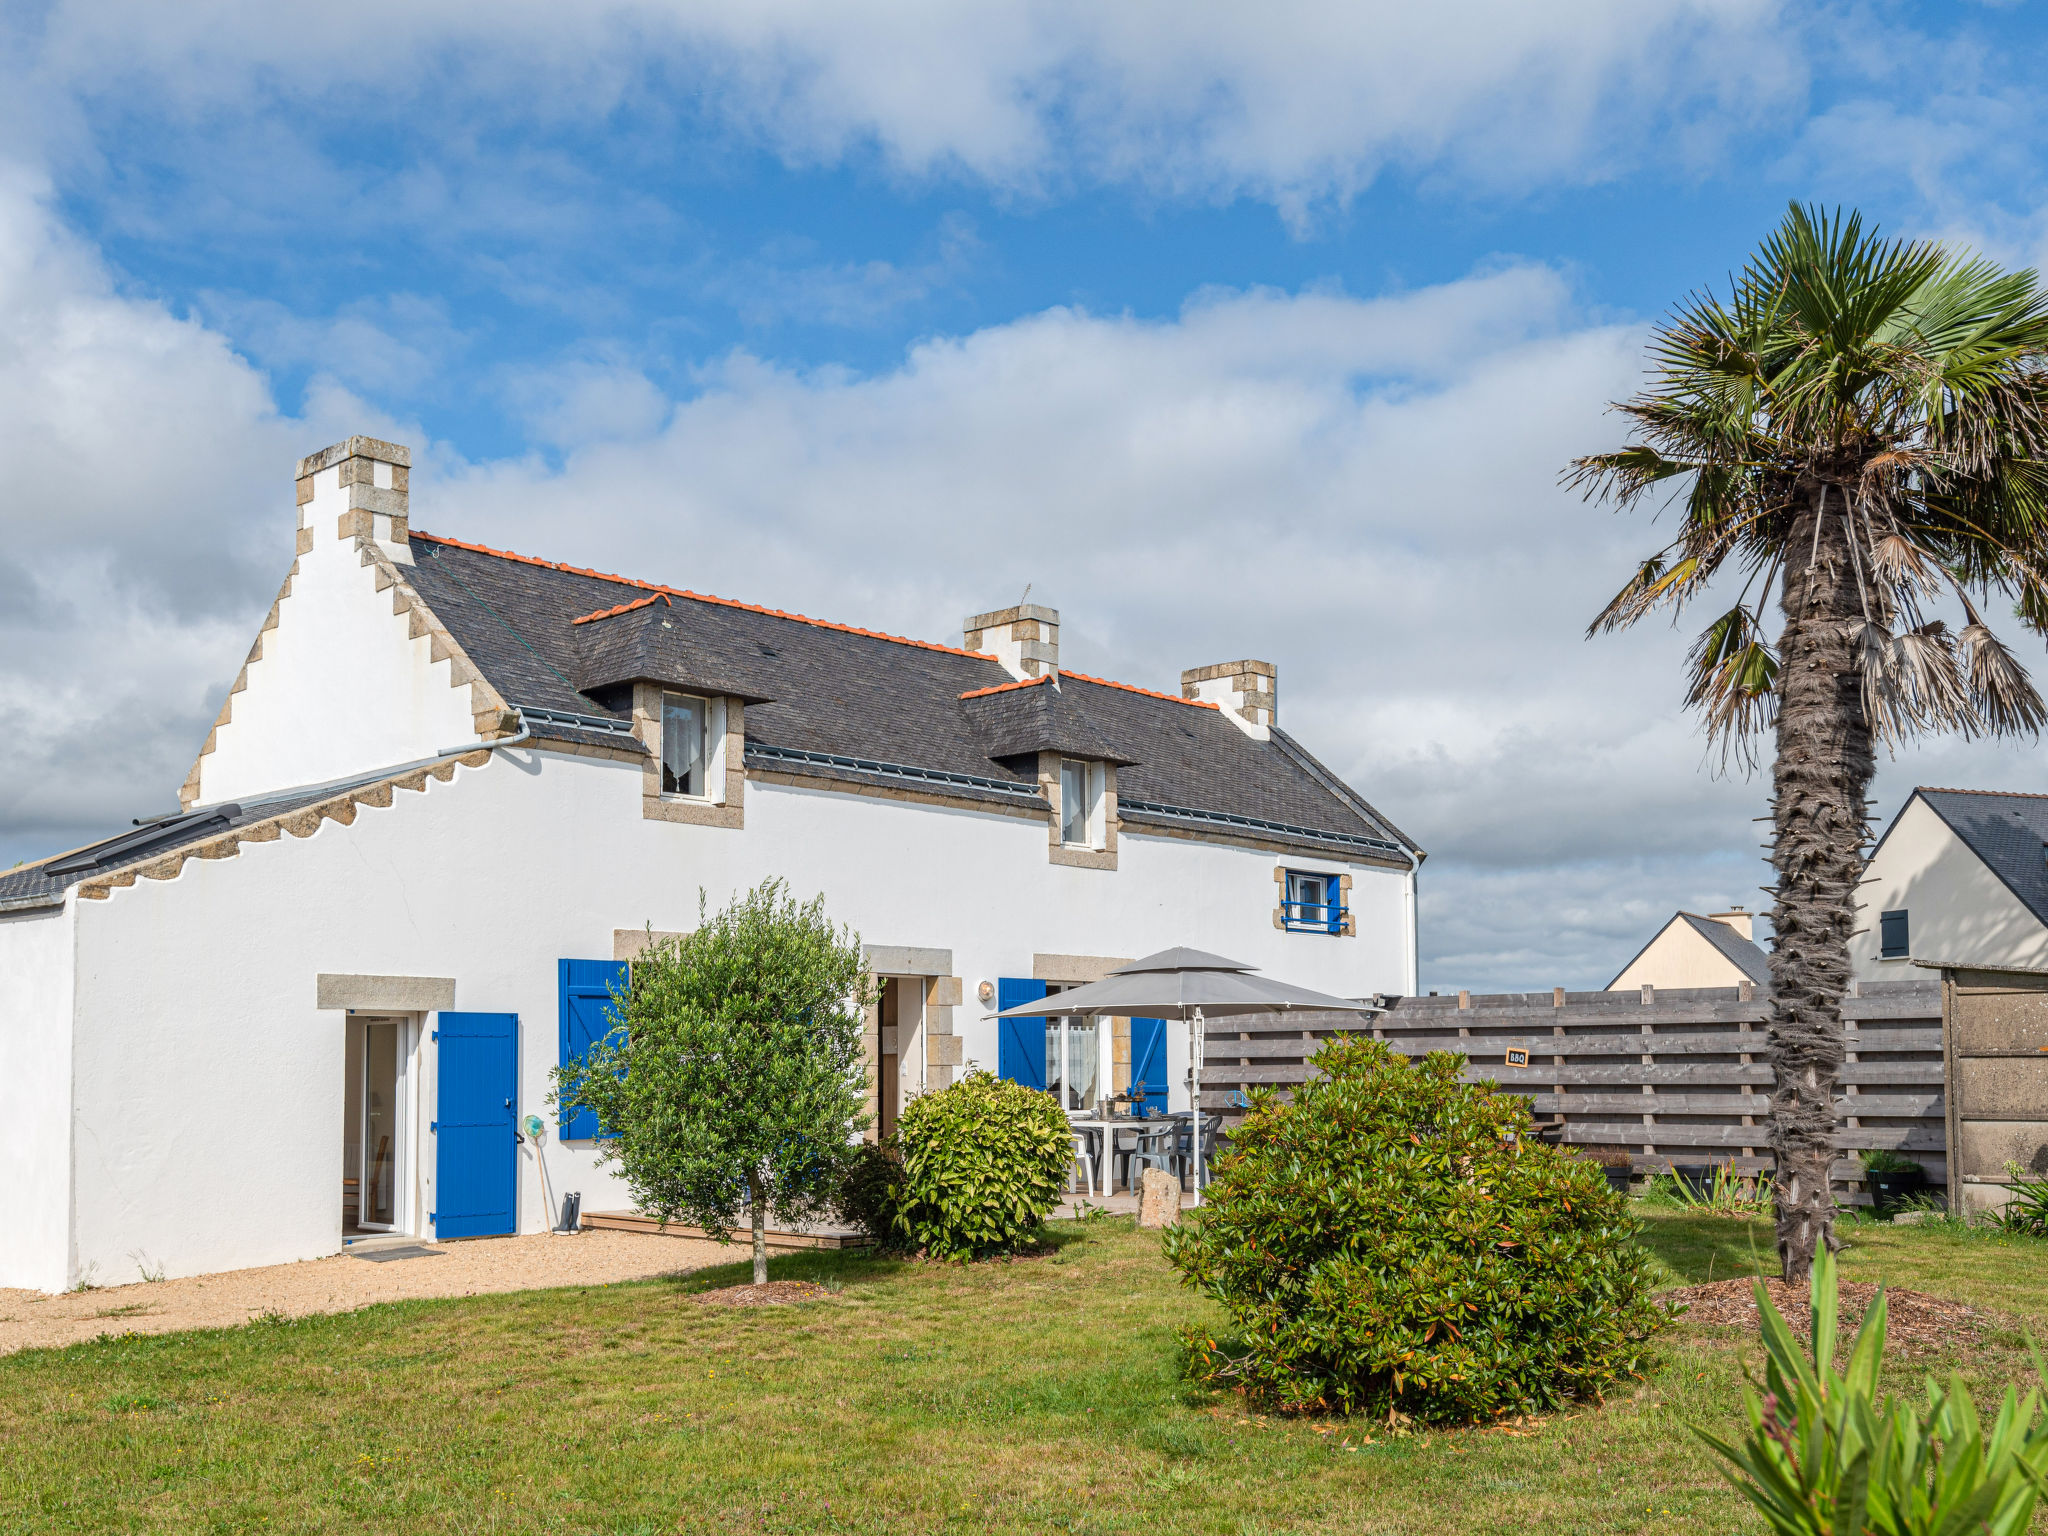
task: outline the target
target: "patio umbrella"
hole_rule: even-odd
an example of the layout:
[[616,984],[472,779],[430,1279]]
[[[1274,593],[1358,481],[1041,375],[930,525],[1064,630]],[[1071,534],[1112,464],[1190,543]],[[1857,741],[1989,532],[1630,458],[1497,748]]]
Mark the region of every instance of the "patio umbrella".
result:
[[1102,980],[999,1012],[995,1017],[1110,1015],[1185,1019],[1190,1022],[1189,1072],[1194,1199],[1199,1206],[1201,1195],[1201,1114],[1199,1098],[1206,1018],[1302,1010],[1368,1012],[1385,1011],[1374,1004],[1337,997],[1252,974],[1257,968],[1198,950],[1176,947],[1120,967]]

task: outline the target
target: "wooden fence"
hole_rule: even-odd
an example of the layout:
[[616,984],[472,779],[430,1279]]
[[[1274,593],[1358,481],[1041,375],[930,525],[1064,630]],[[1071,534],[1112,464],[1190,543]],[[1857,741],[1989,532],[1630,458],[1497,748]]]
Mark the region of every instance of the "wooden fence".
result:
[[[1384,1015],[1278,1014],[1214,1021],[1206,1028],[1202,1107],[1224,1115],[1226,1130],[1241,1118],[1244,1092],[1257,1085],[1299,1085],[1310,1076],[1309,1058],[1332,1033],[1369,1032],[1410,1057],[1436,1050],[1460,1051],[1470,1059],[1469,1075],[1530,1096],[1537,1121],[1561,1123],[1566,1144],[1626,1147],[1636,1170],[1663,1170],[1675,1164],[1727,1163],[1749,1174],[1769,1167],[1769,1071],[1763,1051],[1768,1001],[1746,984],[1740,988],[1437,996],[1393,1000]],[[1896,1149],[1920,1162],[1932,1183],[1946,1183],[1941,983],[1929,980],[1864,985],[1844,1002],[1847,1060],[1840,1074],[1837,1180],[1861,1180],[1853,1152],[1870,1148]],[[1860,1189],[1841,1193],[1860,1202]]]

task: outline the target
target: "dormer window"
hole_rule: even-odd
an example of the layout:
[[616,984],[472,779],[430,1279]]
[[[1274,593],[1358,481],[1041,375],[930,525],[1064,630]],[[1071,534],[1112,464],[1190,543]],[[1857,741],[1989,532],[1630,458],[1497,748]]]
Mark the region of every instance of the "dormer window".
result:
[[710,741],[710,710],[708,700],[694,695],[663,693],[662,702],[661,794],[698,799],[709,798],[708,767]]
[[1100,807],[1103,775],[1101,765],[1078,759],[1063,759],[1061,765],[1061,843],[1067,847],[1092,848],[1101,846],[1101,822]]

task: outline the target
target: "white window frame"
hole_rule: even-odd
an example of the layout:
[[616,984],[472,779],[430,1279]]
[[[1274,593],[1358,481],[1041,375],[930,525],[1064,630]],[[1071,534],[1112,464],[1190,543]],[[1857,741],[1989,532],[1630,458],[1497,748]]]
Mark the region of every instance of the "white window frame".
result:
[[724,768],[725,702],[722,698],[691,694],[677,689],[662,689],[657,697],[658,774],[665,774],[669,700],[694,700],[701,708],[703,791],[698,794],[662,789],[661,799],[691,803],[724,804]]
[[[1064,847],[1100,850],[1104,846],[1103,819],[1106,771],[1103,764],[1094,761],[1062,757],[1061,762],[1060,842]],[[1068,835],[1073,819],[1069,796],[1070,769],[1078,769],[1082,787],[1081,838],[1077,841]]]

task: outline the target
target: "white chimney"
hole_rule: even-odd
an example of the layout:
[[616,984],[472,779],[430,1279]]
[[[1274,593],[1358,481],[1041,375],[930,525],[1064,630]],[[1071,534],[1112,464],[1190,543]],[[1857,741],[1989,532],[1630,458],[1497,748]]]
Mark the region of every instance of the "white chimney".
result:
[[1753,928],[1753,915],[1741,906],[1736,906],[1728,911],[1708,914],[1711,920],[1722,922],[1735,929],[1744,939],[1754,941]]
[[1228,718],[1256,740],[1270,740],[1270,729],[1277,724],[1277,668],[1270,662],[1248,659],[1186,670],[1181,675],[1182,697],[1217,704]]
[[300,518],[299,553],[306,553],[317,543],[364,538],[372,540],[396,563],[411,563],[408,521],[410,452],[407,447],[367,437],[355,436],[298,461],[297,496]]
[[970,617],[964,621],[964,649],[992,655],[1012,677],[1021,680],[1059,672],[1058,646],[1059,616],[1056,610],[1029,603]]

